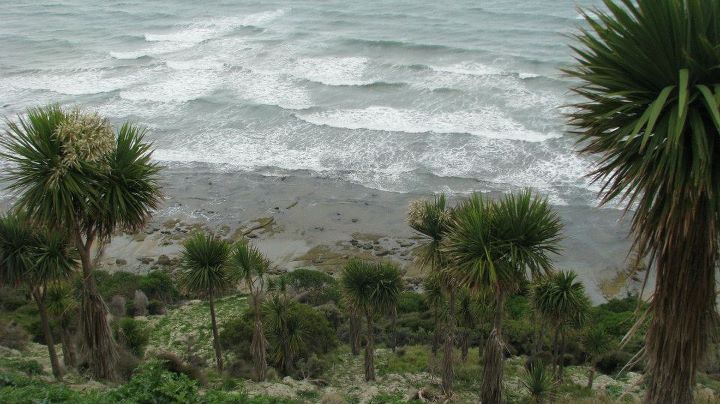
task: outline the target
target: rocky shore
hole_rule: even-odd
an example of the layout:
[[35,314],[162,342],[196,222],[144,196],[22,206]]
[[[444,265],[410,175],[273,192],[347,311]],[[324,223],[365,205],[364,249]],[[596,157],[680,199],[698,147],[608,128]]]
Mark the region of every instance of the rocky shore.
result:
[[[423,275],[413,262],[413,250],[418,240],[405,221],[408,206],[411,200],[433,196],[424,194],[385,192],[350,183],[307,176],[269,176],[232,172],[218,172],[216,167],[190,166],[163,169],[164,203],[144,229],[136,234],[118,234],[99,256],[98,264],[107,271],[126,271],[142,273],[161,268],[174,268],[178,263],[178,255],[183,239],[196,230],[210,231],[231,241],[247,237],[272,259],[276,274],[300,267],[312,267],[334,274],[352,257],[393,260],[400,263],[409,285],[417,285]],[[584,206],[556,206],[564,224],[563,254],[556,258],[557,267],[577,270],[595,301],[602,301],[602,293],[599,287],[603,280],[611,278],[625,265],[630,243],[626,240],[627,223],[622,219],[622,211]]]

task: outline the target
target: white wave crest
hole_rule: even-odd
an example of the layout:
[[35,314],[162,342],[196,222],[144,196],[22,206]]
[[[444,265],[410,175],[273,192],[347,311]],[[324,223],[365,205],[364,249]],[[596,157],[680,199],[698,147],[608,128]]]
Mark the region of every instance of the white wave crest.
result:
[[559,136],[558,134],[546,134],[531,130],[516,122],[496,108],[490,107],[472,111],[442,112],[433,113],[406,109],[397,109],[386,107],[374,106],[363,109],[352,109],[327,111],[304,115],[299,113],[298,118],[317,125],[324,125],[341,128],[354,129],[364,129],[412,133],[465,133],[490,138],[520,140],[536,142]]
[[334,86],[340,86],[344,85],[353,86],[370,84],[374,81],[364,78],[364,74],[368,64],[368,59],[361,57],[319,57],[317,58],[301,58],[296,61],[294,65],[290,67],[289,73],[295,76],[327,85]]

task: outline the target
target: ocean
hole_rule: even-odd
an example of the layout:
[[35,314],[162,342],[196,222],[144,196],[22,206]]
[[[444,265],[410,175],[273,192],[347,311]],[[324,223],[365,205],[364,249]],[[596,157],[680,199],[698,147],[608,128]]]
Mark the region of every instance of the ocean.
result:
[[156,147],[155,158],[169,168],[203,164],[217,171],[280,176],[306,176],[348,182],[379,190],[397,192],[462,194],[473,191],[503,192],[529,186],[546,195],[554,205],[595,206],[598,188],[585,177],[593,161],[577,154],[563,114],[572,98],[569,88],[574,84],[559,71],[573,62],[569,38],[583,23],[576,7],[598,4],[592,0],[404,1],[193,1],[7,0],[0,9],[0,114],[11,118],[31,106],[53,102],[82,106],[106,115],[116,122],[131,120],[146,127]]

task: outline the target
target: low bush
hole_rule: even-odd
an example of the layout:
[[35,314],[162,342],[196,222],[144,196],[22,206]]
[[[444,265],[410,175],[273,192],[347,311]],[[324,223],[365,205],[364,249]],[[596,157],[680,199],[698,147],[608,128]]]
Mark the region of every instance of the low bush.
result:
[[283,280],[288,288],[289,288],[298,295],[297,297],[300,302],[315,306],[333,302],[337,303],[340,299],[340,290],[336,279],[326,273],[310,269],[300,268],[282,275]]
[[14,321],[10,321],[8,322],[0,322],[0,345],[13,349],[24,350],[29,342],[29,335],[19,324]]
[[613,376],[625,366],[631,359],[632,355],[626,352],[615,350],[606,353],[600,356],[595,367],[602,373]]
[[21,371],[30,376],[41,375],[45,373],[43,366],[35,360],[22,360],[15,363],[14,366],[16,369]]
[[148,314],[151,315],[162,315],[166,313],[166,307],[164,302],[160,300],[151,300],[148,304]]
[[185,376],[196,381],[203,386],[207,385],[207,378],[201,369],[185,362],[175,354],[170,352],[160,352],[155,355],[155,358],[161,362],[166,370],[174,373],[187,375]]
[[139,357],[143,357],[145,348],[148,343],[150,334],[147,325],[142,322],[131,318],[127,317],[118,320],[114,322],[116,337],[118,341],[126,347],[130,352]]
[[165,303],[169,303],[176,302],[180,297],[180,293],[177,288],[176,284],[171,276],[166,271],[153,271],[139,279],[139,289],[143,291],[149,298],[159,300]]

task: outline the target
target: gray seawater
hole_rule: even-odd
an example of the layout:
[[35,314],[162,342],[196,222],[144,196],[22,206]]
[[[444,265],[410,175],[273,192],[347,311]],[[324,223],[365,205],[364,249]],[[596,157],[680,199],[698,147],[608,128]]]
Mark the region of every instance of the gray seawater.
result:
[[51,102],[83,105],[107,115],[115,122],[130,119],[146,126],[158,149],[154,157],[170,167],[204,163],[221,170],[282,175],[292,174],[338,179],[378,189],[401,192],[433,192],[505,191],[530,186],[547,194],[555,205],[595,206],[597,188],[584,177],[592,161],[573,152],[574,141],[564,123],[563,106],[572,100],[568,88],[573,84],[558,70],[572,63],[568,37],[583,23],[576,7],[597,4],[592,0],[402,1],[203,1],[5,0],[0,8],[0,115],[13,116],[34,105]]

